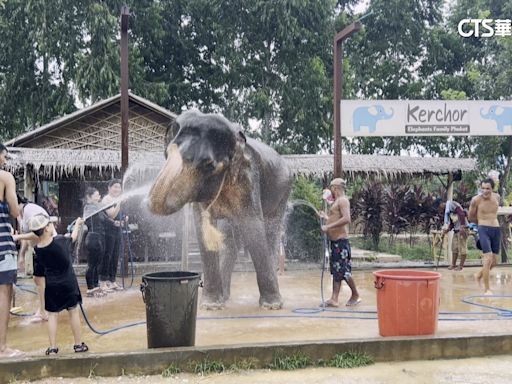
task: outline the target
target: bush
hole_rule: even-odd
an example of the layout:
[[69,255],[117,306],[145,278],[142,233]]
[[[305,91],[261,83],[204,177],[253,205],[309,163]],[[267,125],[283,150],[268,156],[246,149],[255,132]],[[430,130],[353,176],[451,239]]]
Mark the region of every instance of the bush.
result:
[[366,184],[357,195],[357,199],[353,198],[353,204],[358,205],[355,209],[359,214],[359,219],[363,227],[363,234],[366,238],[371,239],[374,249],[378,249],[381,234],[383,227],[384,205],[384,191],[381,182],[377,181],[373,181]]
[[291,195],[285,222],[286,226],[285,249],[287,258],[305,261],[318,261],[322,256],[322,233],[320,229],[320,221],[315,211],[321,210],[322,196],[322,191],[319,186],[303,177],[299,177],[295,182]]

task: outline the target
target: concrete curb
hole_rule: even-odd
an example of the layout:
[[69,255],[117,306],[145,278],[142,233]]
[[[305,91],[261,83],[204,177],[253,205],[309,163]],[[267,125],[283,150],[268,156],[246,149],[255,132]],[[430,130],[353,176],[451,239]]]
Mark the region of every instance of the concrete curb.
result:
[[289,356],[299,353],[307,355],[314,361],[331,359],[335,354],[351,351],[363,352],[372,357],[375,362],[468,358],[512,353],[512,335],[504,334],[495,334],[486,336],[430,337],[397,337],[339,341],[323,340],[312,342],[267,343],[221,346],[168,348],[154,349],[120,353],[86,354],[45,357],[28,357],[0,361],[0,383],[10,383],[19,380],[34,380],[52,377],[81,377],[135,375],[159,375],[172,364],[179,367],[182,371],[193,371],[194,365],[207,359],[211,361],[221,361],[227,366],[245,359],[253,360],[257,368],[263,368],[273,361],[276,353]]

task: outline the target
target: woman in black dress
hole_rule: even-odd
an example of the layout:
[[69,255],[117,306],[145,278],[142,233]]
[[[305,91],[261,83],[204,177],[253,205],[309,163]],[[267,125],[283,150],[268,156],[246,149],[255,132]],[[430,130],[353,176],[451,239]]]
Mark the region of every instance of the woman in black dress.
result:
[[87,290],[86,295],[90,297],[101,297],[112,290],[102,290],[99,285],[99,268],[105,257],[105,228],[107,217],[105,211],[98,211],[102,208],[102,204],[100,203],[101,197],[98,190],[92,186],[86,189],[85,198],[83,217],[88,217],[86,223],[88,230],[85,238],[84,245],[87,252],[87,265],[86,276]]
[[68,310],[70,324],[74,338],[74,352],[85,352],[89,349],[86,344],[81,341],[81,329],[78,305],[82,303],[82,299],[76,277],[73,268],[69,251],[72,241],[75,241],[78,235],[79,228],[84,221],[79,217],[70,238],[60,235],[54,236],[55,230],[51,217],[39,213],[30,219],[28,228],[39,237],[35,249],[38,258],[44,266],[46,279],[45,294],[45,308],[49,315],[48,325],[49,331],[50,346],[46,351],[46,355],[58,352],[56,341],[58,318],[59,311]]

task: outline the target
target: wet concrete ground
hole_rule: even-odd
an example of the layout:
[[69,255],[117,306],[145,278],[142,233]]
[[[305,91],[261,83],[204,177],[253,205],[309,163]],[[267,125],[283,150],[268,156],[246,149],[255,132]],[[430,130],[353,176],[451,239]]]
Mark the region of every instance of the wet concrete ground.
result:
[[[340,305],[339,312],[334,311],[303,314],[301,308],[317,310],[321,299],[320,280],[321,270],[288,271],[278,279],[285,304],[283,310],[269,311],[258,308],[258,293],[255,274],[251,272],[235,272],[233,276],[232,297],[223,311],[208,311],[199,308],[196,330],[196,346],[204,346],[230,344],[332,339],[379,338],[378,323],[376,317],[376,295],[372,270],[354,271],[354,277],[363,301],[356,307],[348,308]],[[460,272],[441,270],[441,312],[437,335],[442,336],[471,335],[483,335],[512,332],[512,317],[478,314],[489,309],[469,305],[460,301],[464,296],[482,294],[473,276],[478,268],[467,268]],[[84,307],[92,326],[98,330],[103,331],[137,322],[145,321],[145,307],[139,289],[140,277],[136,277],[133,288],[113,293],[103,298],[84,298]],[[142,325],[126,328],[101,336],[93,333],[82,319],[83,340],[90,346],[91,352],[111,352],[147,349],[146,326]],[[13,317],[9,325],[8,344],[31,355],[41,355],[48,346],[47,323],[31,323],[29,317]],[[512,276],[508,266],[493,269],[491,286],[496,296],[512,294]],[[63,312],[60,316],[58,335],[59,354],[72,353],[72,338],[67,315]],[[16,306],[22,306],[25,312],[34,312],[36,304],[36,295],[16,289]],[[512,309],[512,297],[474,298],[476,303],[508,309]],[[326,300],[330,293],[330,275],[326,274],[324,278],[324,295]],[[349,298],[350,290],[344,284],[341,297],[343,303]],[[19,280],[19,284],[26,288],[31,288],[32,280]],[[442,314],[445,312],[462,312],[453,314]]]

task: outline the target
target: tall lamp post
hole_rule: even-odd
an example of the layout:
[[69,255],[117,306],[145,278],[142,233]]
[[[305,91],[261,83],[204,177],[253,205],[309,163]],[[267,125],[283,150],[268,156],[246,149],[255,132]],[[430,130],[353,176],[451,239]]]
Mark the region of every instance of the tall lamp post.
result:
[[128,74],[128,29],[129,9],[125,4],[121,10],[121,66],[120,70],[121,74],[121,173],[123,177],[128,165],[128,136],[129,114],[129,100],[128,89],[129,85],[128,83],[129,79]]
[[361,23],[356,21],[347,26],[340,32],[335,35],[334,42],[334,117],[333,121],[334,143],[334,178],[341,177],[342,167],[341,129],[340,120],[340,103],[342,96],[342,79],[343,75],[342,60],[343,53],[342,48],[343,41],[361,29]]

